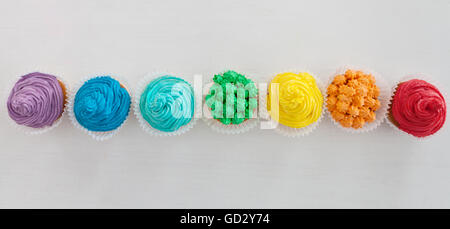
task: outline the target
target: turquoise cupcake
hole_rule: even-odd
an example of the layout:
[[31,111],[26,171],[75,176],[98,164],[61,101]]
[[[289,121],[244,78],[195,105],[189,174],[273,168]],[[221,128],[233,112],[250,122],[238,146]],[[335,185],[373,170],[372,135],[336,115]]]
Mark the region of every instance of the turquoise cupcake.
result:
[[146,132],[156,136],[169,136],[180,135],[186,132],[192,128],[196,121],[195,117],[196,105],[194,90],[191,84],[185,80],[172,74],[162,73],[155,73],[144,77],[140,82],[136,92],[134,108],[135,114],[141,126]]

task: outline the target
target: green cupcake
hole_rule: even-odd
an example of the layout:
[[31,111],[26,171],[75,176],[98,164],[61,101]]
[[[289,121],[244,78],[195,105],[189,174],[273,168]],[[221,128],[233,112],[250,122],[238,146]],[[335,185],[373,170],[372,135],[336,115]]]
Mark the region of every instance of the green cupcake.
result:
[[255,117],[254,114],[258,105],[257,99],[258,89],[253,81],[245,77],[245,75],[230,70],[220,74],[215,75],[213,79],[214,83],[205,98],[205,101],[207,105],[211,110],[212,117],[225,125],[238,125],[251,118]]

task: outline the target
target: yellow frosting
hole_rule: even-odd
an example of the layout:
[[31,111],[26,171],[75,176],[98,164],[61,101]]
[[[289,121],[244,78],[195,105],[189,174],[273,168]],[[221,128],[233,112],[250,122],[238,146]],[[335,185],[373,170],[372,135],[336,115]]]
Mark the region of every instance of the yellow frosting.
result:
[[[267,100],[267,108],[270,115],[273,119],[286,126],[294,128],[300,128],[305,127],[317,121],[322,113],[323,99],[322,93],[320,91],[313,76],[307,73],[302,73],[296,74],[291,72],[287,72],[276,75],[272,80],[269,85]],[[276,107],[280,107],[277,112]]]

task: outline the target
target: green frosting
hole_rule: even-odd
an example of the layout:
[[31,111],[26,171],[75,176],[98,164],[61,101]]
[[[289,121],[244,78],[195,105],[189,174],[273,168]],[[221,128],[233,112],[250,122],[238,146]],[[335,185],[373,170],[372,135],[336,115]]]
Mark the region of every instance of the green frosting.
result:
[[243,75],[231,70],[220,75],[220,74],[215,75],[213,79],[214,83],[210,89],[209,93],[206,96],[205,101],[208,107],[211,108],[211,112],[214,119],[218,120],[225,125],[236,124],[240,124],[246,120],[254,117],[254,111],[257,107],[257,98],[258,90],[254,82]]

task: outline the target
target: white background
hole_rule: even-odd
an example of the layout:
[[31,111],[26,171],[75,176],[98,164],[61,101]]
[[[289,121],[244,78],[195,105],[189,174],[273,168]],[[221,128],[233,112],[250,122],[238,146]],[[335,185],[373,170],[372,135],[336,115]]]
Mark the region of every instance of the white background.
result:
[[[157,138],[144,134],[133,115],[117,136],[106,142],[97,142],[73,126],[67,118],[56,130],[38,137],[26,136],[9,125],[5,106],[1,105],[0,114],[0,208],[34,207],[46,208],[450,208],[450,130],[448,125],[437,135],[423,142],[401,134],[386,124],[368,134],[350,135],[335,127],[327,117],[309,137],[293,139],[280,136],[273,131],[256,129],[243,135],[227,136],[215,133],[201,121],[187,134],[179,137]],[[430,74],[440,81],[444,90],[450,83],[450,0],[381,0],[363,1],[359,0],[279,1],[257,0],[197,1],[91,0],[42,0],[36,1],[0,0],[0,85],[6,87],[11,78],[36,70],[59,74],[71,85],[86,76],[104,73],[113,73],[127,79],[132,88],[145,73],[155,70],[166,70],[186,74],[218,72],[230,66],[246,72],[256,72],[263,76],[288,69],[308,69],[324,80],[340,66],[348,64],[374,69],[392,83],[406,74],[420,72]]]

